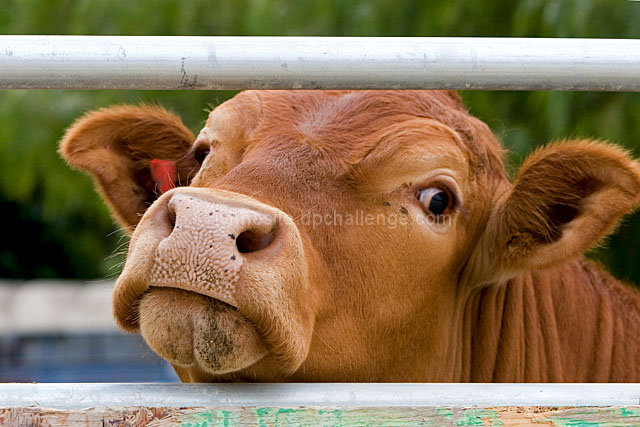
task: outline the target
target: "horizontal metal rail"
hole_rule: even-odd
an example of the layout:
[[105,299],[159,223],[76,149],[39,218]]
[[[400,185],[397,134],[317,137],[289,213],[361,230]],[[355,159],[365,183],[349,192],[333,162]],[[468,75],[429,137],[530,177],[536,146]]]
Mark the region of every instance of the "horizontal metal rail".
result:
[[593,407],[628,406],[640,406],[640,384],[395,384],[345,384],[341,383],[299,384],[79,384],[0,384],[0,407],[22,407],[35,406],[47,408],[68,409],[102,406],[173,407],[213,407],[228,406],[251,407],[301,407],[305,406],[328,407],[391,407],[476,406],[485,407],[508,406],[588,406]]
[[0,89],[161,89],[165,90],[208,89],[457,89],[640,91],[640,40],[512,38],[423,38],[263,37],[133,37],[111,36],[0,36]]

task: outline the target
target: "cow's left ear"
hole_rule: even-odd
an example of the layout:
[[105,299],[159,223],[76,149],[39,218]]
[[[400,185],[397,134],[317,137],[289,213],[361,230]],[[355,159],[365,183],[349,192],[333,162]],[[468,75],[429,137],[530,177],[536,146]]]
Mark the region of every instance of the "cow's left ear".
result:
[[185,185],[200,167],[191,153],[194,136],[177,116],[160,107],[147,105],[137,106],[124,105],[92,111],[79,119],[68,129],[60,144],[60,153],[69,164],[93,175],[97,188],[109,206],[115,218],[127,228],[136,224],[149,205],[163,192],[176,185]]
[[482,274],[486,281],[500,280],[514,276],[524,271],[549,268],[579,256],[613,231],[621,216],[635,208],[640,200],[640,165],[623,150],[613,145],[589,141],[569,141],[548,146],[532,153],[522,166],[511,192],[491,214],[479,248],[484,252],[485,268]]

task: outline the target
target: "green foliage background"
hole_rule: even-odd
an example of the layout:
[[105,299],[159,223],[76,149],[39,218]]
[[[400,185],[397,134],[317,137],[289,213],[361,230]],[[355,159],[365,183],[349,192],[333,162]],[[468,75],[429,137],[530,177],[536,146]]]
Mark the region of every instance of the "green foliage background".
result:
[[[334,35],[357,36],[478,36],[640,38],[640,2],[613,0],[417,1],[385,0],[373,1],[167,0],[1,0],[0,5],[0,34],[152,35]],[[43,277],[94,278],[117,275],[122,255],[111,256],[124,241],[86,176],[68,169],[56,154],[56,146],[66,127],[85,111],[116,103],[158,102],[179,113],[196,133],[206,118],[205,108],[228,99],[234,92],[86,91],[0,91],[0,207],[4,228],[0,240],[0,277],[26,278]],[[510,160],[514,169],[526,154],[541,143],[568,137],[603,138],[619,143],[640,155],[640,95],[631,93],[507,92],[467,91],[463,96],[472,113],[486,121],[510,150]],[[640,214],[628,218],[606,247],[592,254],[610,267],[617,276],[640,283],[640,265],[637,261],[640,248]]]

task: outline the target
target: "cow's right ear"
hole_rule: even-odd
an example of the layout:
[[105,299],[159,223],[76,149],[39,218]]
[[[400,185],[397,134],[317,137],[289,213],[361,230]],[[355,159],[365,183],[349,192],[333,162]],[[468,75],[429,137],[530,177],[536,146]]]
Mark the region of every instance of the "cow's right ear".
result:
[[136,225],[147,208],[169,184],[185,185],[200,166],[189,153],[195,137],[177,116],[160,107],[143,105],[139,106],[118,106],[90,112],[79,119],[68,129],[60,144],[59,152],[70,165],[83,170],[93,176],[97,187],[117,220],[127,228]]

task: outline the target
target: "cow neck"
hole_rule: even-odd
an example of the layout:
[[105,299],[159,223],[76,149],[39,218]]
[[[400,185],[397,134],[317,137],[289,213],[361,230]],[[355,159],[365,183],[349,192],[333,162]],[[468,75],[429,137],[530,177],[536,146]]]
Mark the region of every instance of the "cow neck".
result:
[[462,331],[458,345],[462,350],[455,353],[459,367],[455,370],[460,381],[489,382],[560,382],[640,381],[640,372],[629,372],[640,364],[640,293],[620,283],[589,261],[581,259],[551,270],[522,275],[503,284],[495,285],[479,290],[468,297],[460,322]]

